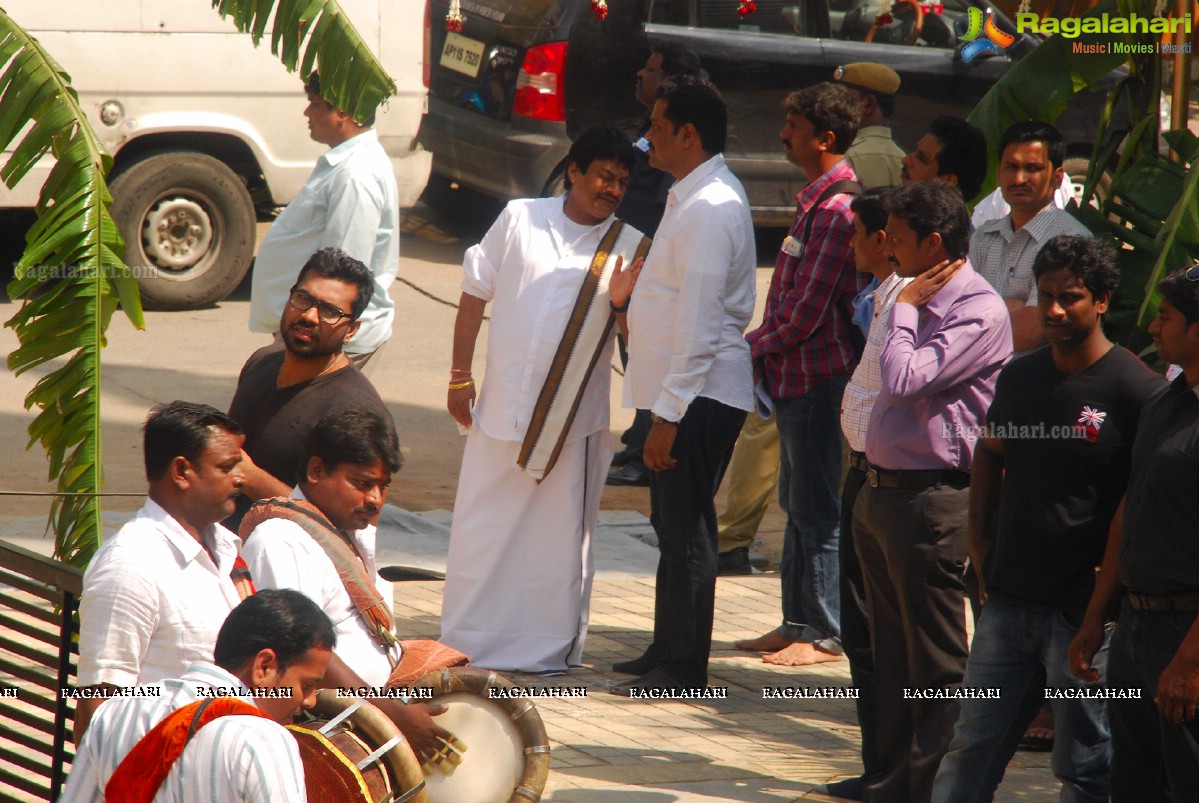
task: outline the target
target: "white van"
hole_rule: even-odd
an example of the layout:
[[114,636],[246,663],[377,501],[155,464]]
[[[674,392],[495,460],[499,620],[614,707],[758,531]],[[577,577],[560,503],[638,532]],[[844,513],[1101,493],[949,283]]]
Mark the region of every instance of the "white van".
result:
[[[208,0],[9,0],[3,5],[11,18],[36,37],[71,77],[90,122],[115,161],[108,180],[114,200],[112,211],[127,245],[126,263],[135,270],[146,305],[162,309],[194,308],[222,300],[240,284],[250,265],[255,245],[255,225],[296,196],[325,147],[309,139],[303,112],[306,102],[301,75],[289,73],[269,50],[269,30],[259,48],[212,9]],[[402,206],[412,206],[427,182],[432,156],[414,142],[427,101],[423,71],[424,0],[341,0],[342,8],[398,86],[398,94],[380,109],[375,128],[394,165]],[[33,207],[51,165],[38,166],[12,191],[0,184],[0,209]]]

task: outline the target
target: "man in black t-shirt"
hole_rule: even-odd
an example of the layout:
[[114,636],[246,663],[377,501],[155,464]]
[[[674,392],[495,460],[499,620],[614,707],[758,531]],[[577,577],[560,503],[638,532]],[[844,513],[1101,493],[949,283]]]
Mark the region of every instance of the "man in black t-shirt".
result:
[[312,427],[331,407],[360,408],[377,413],[394,430],[393,418],[370,381],[351,363],[342,348],[358,329],[358,317],[366,307],[373,292],[373,278],[367,266],[337,249],[327,248],[316,252],[303,267],[288,297],[280,323],[281,341],[254,352],[243,367],[228,413],[247,433],[243,449],[250,459],[245,466],[246,480],[235,512],[224,524],[235,532],[253,500],[289,495],[301,478],[305,438]]
[[979,571],[984,604],[976,629],[963,683],[964,695],[953,741],[937,775],[932,796],[935,801],[991,800],[1018,743],[1049,690],[1056,731],[1052,767],[1063,786],[1063,799],[1106,801],[1108,793],[1109,734],[1104,701],[1076,697],[1099,683],[1081,681],[1071,675],[1066,649],[1081,623],[1116,510],[1129,477],[1130,456],[1143,405],[1164,383],[1132,354],[1107,340],[1100,325],[1118,279],[1114,252],[1090,237],[1059,236],[1049,240],[1033,262],[1040,313],[1048,346],[1010,363],[1000,374],[986,425],[976,447],[971,482],[968,540],[971,563]]
[[1122,526],[1112,529],[1094,592],[1069,653],[1073,673],[1088,680],[1097,677],[1094,656],[1102,640],[1102,627],[1114,603],[1124,594],[1110,646],[1106,677],[1108,688],[1120,695],[1108,703],[1112,735],[1111,792],[1114,803],[1194,799],[1199,783],[1199,722],[1196,718],[1199,684],[1199,498],[1195,487],[1199,472],[1199,267],[1176,269],[1158,284],[1160,307],[1148,329],[1162,361],[1181,366],[1182,373],[1145,406],[1132,453],[1130,481],[1122,504]]

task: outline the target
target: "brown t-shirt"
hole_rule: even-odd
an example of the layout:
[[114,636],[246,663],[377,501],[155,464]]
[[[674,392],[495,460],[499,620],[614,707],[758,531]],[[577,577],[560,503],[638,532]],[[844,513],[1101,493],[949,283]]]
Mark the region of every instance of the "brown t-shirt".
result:
[[[349,366],[315,378],[283,388],[276,387],[276,380],[283,361],[284,351],[280,343],[256,351],[243,367],[228,413],[246,431],[245,450],[256,464],[289,486],[294,487],[301,478],[305,442],[308,432],[324,413],[334,407],[362,408],[376,412],[395,430],[393,417],[369,380],[357,369]],[[238,523],[252,502],[246,496],[238,498],[238,508],[226,523]]]

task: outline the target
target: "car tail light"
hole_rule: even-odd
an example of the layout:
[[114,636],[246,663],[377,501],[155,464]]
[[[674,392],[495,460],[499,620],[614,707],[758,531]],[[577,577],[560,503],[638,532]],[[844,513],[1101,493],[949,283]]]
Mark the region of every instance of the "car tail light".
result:
[[564,84],[566,42],[553,42],[533,47],[527,51],[516,83],[516,90],[513,105],[513,113],[542,120],[565,121]]
[[432,30],[432,0],[426,0],[424,21],[422,77],[424,86],[427,90],[430,86],[431,76],[431,50],[432,46],[431,42]]

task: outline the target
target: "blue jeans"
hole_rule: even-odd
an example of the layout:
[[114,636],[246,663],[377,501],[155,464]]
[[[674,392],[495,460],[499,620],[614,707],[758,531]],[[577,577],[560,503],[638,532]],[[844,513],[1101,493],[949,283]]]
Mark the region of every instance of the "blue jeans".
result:
[[775,404],[780,442],[779,503],[787,518],[781,567],[783,622],[780,632],[789,639],[810,642],[828,652],[841,653],[838,550],[843,443],[840,428],[840,410],[843,393],[849,378],[846,374],[823,383],[796,400],[778,400]]
[[1199,783],[1199,722],[1193,719],[1177,724],[1165,718],[1154,701],[1160,675],[1173,658],[1196,619],[1196,614],[1187,612],[1152,612],[1133,609],[1126,600],[1120,612],[1112,641],[1107,678],[1110,689],[1140,689],[1140,699],[1113,699],[1109,704],[1113,743],[1112,772],[1112,803],[1155,803],[1159,801],[1194,800]]
[[[991,801],[1024,732],[1043,703],[1044,689],[1102,688],[1103,683],[1087,684],[1070,673],[1067,649],[1078,629],[1061,611],[1048,607],[993,597],[983,608],[976,627],[963,684],[963,688],[1000,688],[1000,699],[963,699],[953,739],[936,777],[932,797],[933,801]],[[1051,703],[1055,732],[1051,768],[1062,784],[1061,801],[1104,801],[1108,800],[1110,743],[1106,703],[1102,700],[1053,699]],[[1106,678],[1107,640],[1094,659],[1094,665]]]

